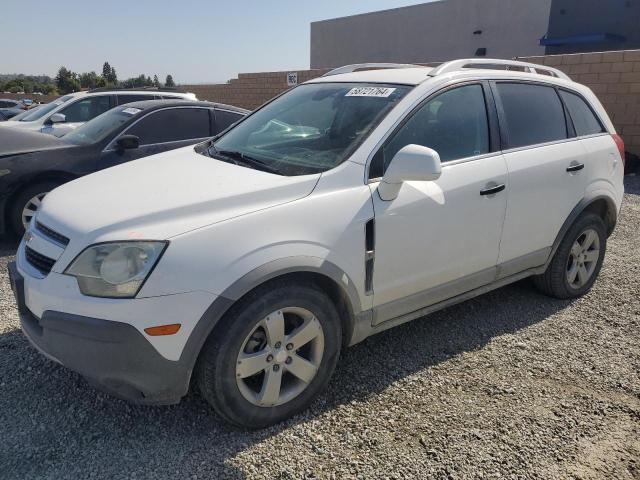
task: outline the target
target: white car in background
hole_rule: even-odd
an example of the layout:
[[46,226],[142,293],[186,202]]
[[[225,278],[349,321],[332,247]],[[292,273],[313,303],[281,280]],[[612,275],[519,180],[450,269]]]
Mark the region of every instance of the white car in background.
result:
[[50,134],[60,137],[79,126],[116,106],[137,101],[160,99],[174,99],[197,100],[196,95],[171,89],[146,88],[138,89],[115,89],[102,88],[83,92],[78,92],[62,96],[55,100],[34,110],[14,121],[1,122],[1,128],[16,128]]

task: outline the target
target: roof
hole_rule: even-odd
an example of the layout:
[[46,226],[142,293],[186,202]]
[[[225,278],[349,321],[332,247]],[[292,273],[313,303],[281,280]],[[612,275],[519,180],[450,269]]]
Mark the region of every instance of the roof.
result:
[[413,68],[399,68],[387,69],[367,70],[321,77],[312,80],[306,83],[328,83],[339,82],[362,83],[385,83],[396,84],[417,85],[421,83],[429,77],[429,73],[434,69],[430,67],[417,67]]
[[145,100],[133,102],[125,104],[128,107],[130,107],[148,111],[161,108],[193,106],[194,107],[214,108],[227,110],[243,114],[248,114],[249,110],[229,105],[204,101],[200,101],[164,99],[155,100]]

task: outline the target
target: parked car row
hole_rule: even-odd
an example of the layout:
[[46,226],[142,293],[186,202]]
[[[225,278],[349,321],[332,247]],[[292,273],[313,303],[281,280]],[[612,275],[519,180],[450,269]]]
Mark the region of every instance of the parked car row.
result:
[[[247,114],[246,110],[214,103],[180,100],[145,100],[121,105],[109,110],[59,138],[28,129],[0,128],[0,212],[6,212],[0,219],[0,233],[10,230],[22,234],[47,193],[62,184],[84,175],[133,160],[198,142],[219,133]],[[123,96],[119,98],[137,98],[136,95]]]
[[193,93],[180,92],[173,89],[145,88],[139,89],[116,89],[100,88],[92,90],[67,94],[12,122],[0,122],[0,128],[12,128],[28,130],[51,134],[60,137],[77,127],[118,105],[144,100],[157,99],[171,99],[198,100]]
[[[123,399],[146,404],[176,404],[194,384],[221,417],[234,424],[254,428],[274,424],[307,408],[328,383],[343,349],[379,332],[529,276],[546,295],[564,299],[580,297],[592,288],[604,260],[607,240],[615,228],[623,197],[624,145],[595,94],[554,68],[520,62],[478,58],[448,62],[436,67],[378,64],[345,66],[289,90],[220,133],[245,112],[225,106],[150,101],[117,106],[57,141],[40,133],[41,147],[24,152],[16,135],[14,155],[4,159],[2,180],[19,188],[21,178],[32,178],[27,162],[75,176],[101,170],[50,191],[36,214],[15,206],[11,220],[19,227],[31,221],[9,270],[24,333],[41,352],[88,378],[93,384]],[[38,116],[47,119],[97,95],[67,98]],[[122,164],[143,150],[158,153],[166,142],[193,143],[215,133],[205,141]],[[38,204],[40,194],[54,185],[24,191],[20,202]],[[98,109],[119,105],[118,93],[110,92]],[[218,117],[236,115],[219,126]]]
[[32,100],[26,99],[21,100],[5,99],[0,98],[0,121],[4,121],[14,117],[19,114],[24,112],[28,110],[34,106],[34,102]]

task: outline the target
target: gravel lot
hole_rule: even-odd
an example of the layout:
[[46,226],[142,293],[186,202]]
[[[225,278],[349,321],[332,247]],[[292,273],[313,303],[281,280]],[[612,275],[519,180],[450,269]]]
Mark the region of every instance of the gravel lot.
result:
[[547,479],[585,478],[640,479],[640,177],[628,177],[622,217],[610,242],[604,268],[592,292],[578,301],[557,301],[541,296],[527,280],[373,337],[344,353],[328,392],[308,412],[280,426],[257,432],[240,431],[222,423],[195,392],[178,405],[170,407],[135,407],[91,389],[82,378],[35,353],[21,333],[5,269],[15,247],[0,245],[0,477],[8,479],[147,478],[531,478]]

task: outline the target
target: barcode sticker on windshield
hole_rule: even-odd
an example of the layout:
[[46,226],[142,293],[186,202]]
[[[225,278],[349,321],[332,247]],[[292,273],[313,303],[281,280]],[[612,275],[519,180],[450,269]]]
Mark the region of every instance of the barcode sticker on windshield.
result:
[[137,108],[132,107],[128,107],[128,108],[123,109],[122,112],[127,114],[134,115],[140,112],[142,110]]
[[381,97],[385,98],[390,96],[397,88],[375,87],[355,87],[350,90],[345,96],[350,97]]

